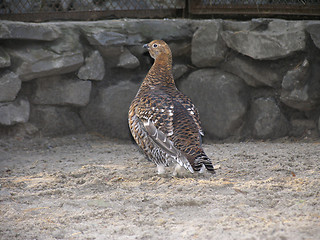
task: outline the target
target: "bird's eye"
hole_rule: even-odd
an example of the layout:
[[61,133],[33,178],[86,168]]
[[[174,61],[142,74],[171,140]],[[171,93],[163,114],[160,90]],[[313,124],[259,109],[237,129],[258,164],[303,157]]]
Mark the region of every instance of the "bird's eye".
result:
[[158,45],[157,44],[153,44],[153,46],[155,49]]

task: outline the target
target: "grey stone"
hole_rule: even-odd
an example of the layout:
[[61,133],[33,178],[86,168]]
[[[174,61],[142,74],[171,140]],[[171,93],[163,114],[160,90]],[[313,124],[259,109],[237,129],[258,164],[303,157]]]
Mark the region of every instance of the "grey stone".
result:
[[0,103],[0,125],[4,125],[9,126],[14,125],[18,123],[24,123],[28,121],[29,117],[30,110],[30,106],[28,100],[27,100],[21,98],[17,99],[13,102]]
[[227,49],[226,45],[223,40],[220,36],[220,32],[222,28],[221,25],[221,21],[216,20],[205,24],[205,25],[200,27],[194,34],[192,40],[192,51],[191,55],[192,63],[198,67],[205,67],[216,66],[224,60]]
[[6,71],[2,74],[0,74],[0,102],[6,102],[13,101],[16,97],[21,87],[21,81],[17,75],[14,72]]
[[123,81],[116,85],[111,86],[107,88],[99,88],[93,98],[87,106],[82,109],[80,113],[82,120],[88,129],[94,131],[108,135],[108,136],[125,139],[130,139],[130,134],[127,121],[128,117],[128,112],[131,102],[138,91],[139,85],[132,83],[128,81]]
[[36,80],[36,89],[33,98],[32,102],[36,104],[59,105],[84,106],[88,104],[90,98],[91,86],[91,81],[84,81],[77,79],[68,79],[64,77],[60,76],[52,76],[54,77],[42,78]]
[[191,43],[189,42],[184,41],[182,42],[177,42],[169,43],[169,46],[172,52],[172,54],[173,58],[183,56],[183,57],[187,57],[189,58],[191,54]]
[[174,64],[173,67],[172,72],[173,70],[173,75],[174,79],[178,79],[184,75],[184,74],[188,72],[188,67],[186,65],[182,64]]
[[285,136],[288,132],[289,128],[289,124],[287,120],[281,112],[278,106],[273,98],[258,98],[253,102],[251,106],[251,110],[250,114],[251,116],[253,136],[260,139],[274,139],[279,138]]
[[106,46],[108,47],[101,46],[97,46],[97,48],[103,57],[104,60],[107,67],[108,68],[117,66],[119,62],[119,58],[120,56],[124,51],[124,47],[122,46]]
[[131,22],[136,20],[105,20],[107,21],[87,22],[79,25],[82,34],[84,35],[91,45],[96,46],[100,46],[107,47],[111,46],[130,45],[139,45],[142,43],[143,39],[139,32],[133,32],[127,31],[126,26],[127,22]]
[[79,29],[72,23],[66,22],[65,24],[59,25],[58,25],[60,30],[62,34],[61,37],[53,42],[48,42],[45,47],[55,53],[60,54],[75,52],[83,52],[83,47],[81,43]]
[[57,39],[61,36],[61,33],[59,29],[55,25],[48,23],[28,23],[8,21],[1,21],[0,30],[0,39],[21,39],[34,40],[51,41]]
[[287,72],[283,79],[282,83],[282,87],[281,94],[280,98],[282,102],[291,107],[303,111],[308,111],[314,109],[319,106],[320,102],[320,82],[317,73],[319,71],[320,65],[315,63],[311,68],[309,61],[306,59],[297,67]]
[[261,22],[262,27],[256,26],[254,29],[233,31],[227,30],[222,32],[221,35],[228,46],[238,52],[255,59],[277,59],[286,57],[297,51],[304,50],[306,45],[306,38],[304,28],[304,23],[300,21],[271,20],[273,21],[267,21]]
[[96,31],[91,33],[87,35],[87,38],[90,44],[95,46],[96,45],[102,46],[119,45],[123,45],[126,43],[127,39],[126,35],[120,33],[114,32],[106,32],[105,29],[96,29]]
[[316,22],[310,22],[306,25],[306,29],[307,31],[310,35],[314,43],[317,47],[318,48],[320,49],[320,22],[318,21]]
[[281,85],[282,77],[277,71],[268,64],[264,62],[260,62],[252,60],[253,59],[246,57],[237,56],[229,58],[221,67],[225,70],[238,76],[244,80],[249,86],[258,87],[265,86],[274,87],[278,87]]
[[27,123],[18,123],[11,127],[8,132],[8,136],[10,136],[16,138],[22,139],[26,138],[35,137],[36,133],[38,132],[38,128],[29,122],[25,122]]
[[261,25],[261,23],[256,24],[258,23],[255,21],[239,21],[226,20],[222,21],[222,26],[224,31],[230,31],[234,32],[241,31],[247,31],[253,29],[257,28],[256,27]]
[[118,62],[117,66],[120,67],[128,69],[132,69],[137,68],[140,64],[140,63],[137,57],[134,56],[130,51],[125,48],[123,53],[120,55],[119,60],[119,64]]
[[290,136],[297,137],[306,137],[311,136],[309,137],[314,137],[318,136],[317,127],[315,121],[307,119],[292,119],[290,122],[291,128],[289,134]]
[[124,21],[124,26],[127,32],[131,34],[140,34],[144,41],[150,41],[156,39],[161,39],[167,41],[175,40],[175,41],[179,40],[183,40],[190,39],[193,33],[191,26],[191,20],[187,19],[172,19],[168,20],[154,19],[145,19],[141,20],[130,20]]
[[1,46],[0,49],[0,68],[9,67],[11,64],[11,60],[9,55]]
[[84,131],[84,127],[78,114],[69,107],[62,107],[39,105],[33,105],[31,109],[30,118],[30,123],[37,127],[42,135],[47,136],[52,136],[68,134],[77,133]]
[[77,75],[80,79],[87,80],[93,80],[100,81],[104,78],[105,72],[104,60],[98,51],[93,51],[89,56],[85,58],[85,63],[79,70]]
[[20,65],[16,66],[16,72],[19,76],[22,81],[28,81],[37,78],[45,77],[54,75],[67,73],[76,71],[83,63],[84,60],[82,52],[67,52],[63,54],[57,54],[51,51],[39,48],[39,47],[30,46],[29,48],[17,49],[11,49],[9,52],[12,57],[16,62],[20,63]]
[[190,74],[185,80],[181,81],[179,87],[183,93],[190,97],[199,111],[203,127],[206,134],[210,137],[217,137],[222,139],[236,135],[237,132],[244,122],[248,104],[248,90],[244,82],[238,77],[229,73],[227,73],[217,69],[201,69],[203,70],[198,70]]
[[254,137],[261,139],[274,139],[278,138],[283,137],[288,133],[289,127],[289,122],[281,112],[280,109],[273,98],[258,98],[252,103],[251,108],[251,112],[250,112],[252,124],[252,133]]

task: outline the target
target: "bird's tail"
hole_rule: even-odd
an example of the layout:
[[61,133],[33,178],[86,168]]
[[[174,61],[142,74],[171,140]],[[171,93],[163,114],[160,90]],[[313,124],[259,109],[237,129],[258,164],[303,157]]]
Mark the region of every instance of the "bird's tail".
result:
[[195,171],[200,171],[203,167],[204,166],[209,172],[214,173],[215,173],[213,165],[210,159],[203,153],[195,158],[194,162],[193,167]]

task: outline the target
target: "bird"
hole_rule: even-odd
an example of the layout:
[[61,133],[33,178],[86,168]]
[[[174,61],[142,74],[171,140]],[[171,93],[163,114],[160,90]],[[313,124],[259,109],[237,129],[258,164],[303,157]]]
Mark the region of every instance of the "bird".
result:
[[128,117],[129,127],[134,140],[144,153],[149,160],[156,164],[159,175],[165,174],[166,170],[165,168],[172,164],[176,164],[174,169],[173,176],[177,176],[186,169],[191,173],[207,171],[214,173],[214,168],[211,161],[202,148],[202,137],[204,134],[201,124],[198,110],[192,102],[191,99],[177,89],[172,72],[172,54],[170,48],[166,42],[162,40],[154,40],[149,43],[142,46],[148,50],[154,62],[143,81],[129,108]]

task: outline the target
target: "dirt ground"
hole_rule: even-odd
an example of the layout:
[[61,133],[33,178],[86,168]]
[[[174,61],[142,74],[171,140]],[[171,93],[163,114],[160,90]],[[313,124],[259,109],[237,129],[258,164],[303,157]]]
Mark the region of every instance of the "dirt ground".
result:
[[158,176],[155,166],[147,161],[132,142],[123,142],[88,134],[54,138],[12,139],[0,140],[0,239],[19,239],[23,240],[42,239],[161,239],[169,240],[188,239],[264,239],[262,240],[320,239],[320,140],[297,142],[287,141],[270,142],[216,143],[204,144],[205,151],[215,164],[220,166],[215,175],[206,174],[188,174],[179,178],[172,177],[170,172],[164,176]]

